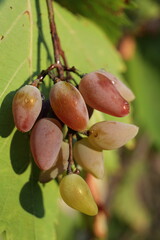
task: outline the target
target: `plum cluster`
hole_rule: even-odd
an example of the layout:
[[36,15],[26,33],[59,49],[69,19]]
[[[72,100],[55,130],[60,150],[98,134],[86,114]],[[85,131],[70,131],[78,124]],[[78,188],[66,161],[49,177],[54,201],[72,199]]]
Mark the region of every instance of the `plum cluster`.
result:
[[[104,173],[103,150],[109,150],[119,148],[135,137],[138,131],[138,127],[134,125],[115,121],[104,121],[96,123],[88,129],[89,117],[89,109],[94,109],[113,116],[120,117],[128,115],[130,110],[130,102],[134,99],[134,95],[131,90],[112,74],[101,70],[86,74],[82,77],[78,87],[74,86],[71,82],[59,80],[53,86],[50,91],[49,98],[50,105],[55,117],[46,116],[41,118],[41,113],[43,104],[41,93],[37,87],[32,84],[23,86],[14,96],[12,107],[15,125],[19,131],[26,132],[31,131],[30,138],[30,147],[34,160],[38,167],[42,170],[40,176],[40,182],[47,182],[66,172],[70,163],[68,160],[72,155],[72,149],[64,133],[64,126],[71,130],[74,138],[72,142],[73,148],[73,157],[75,165],[79,165],[86,171],[90,173],[97,178],[103,178]],[[87,184],[80,175],[69,172],[70,173],[63,177],[60,183],[60,192],[63,200],[71,207],[89,215],[97,215],[98,209]],[[88,136],[82,137],[84,130]]]

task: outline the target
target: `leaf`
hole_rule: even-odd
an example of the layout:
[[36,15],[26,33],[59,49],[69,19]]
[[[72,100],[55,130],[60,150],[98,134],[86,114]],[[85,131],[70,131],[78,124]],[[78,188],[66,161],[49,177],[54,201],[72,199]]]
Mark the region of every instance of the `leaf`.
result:
[[115,48],[111,43],[107,36],[94,24],[93,24],[86,19],[81,17],[76,18],[64,9],[62,8],[59,12],[59,5],[56,9],[56,20],[60,37],[62,41],[62,45],[65,50],[66,55],[68,56],[68,60],[70,64],[75,66],[84,73],[86,73],[98,69],[103,68],[116,74],[118,74],[126,69],[124,64]]
[[122,34],[121,27],[125,25],[127,26],[129,25],[129,21],[125,13],[125,9],[131,8],[132,4],[130,0],[127,4],[125,1],[121,0],[117,1],[105,0],[101,0],[97,1],[97,0],[88,1],[84,0],[78,1],[77,0],[76,5],[74,0],[57,0],[58,4],[59,3],[73,13],[77,15],[83,16],[92,21],[98,26],[105,32],[106,32],[110,39],[115,40],[119,39],[120,35]]
[[[26,0],[22,1],[14,0],[0,2],[1,9],[0,16],[1,27],[0,50],[1,54],[0,63],[0,83],[0,102],[1,106],[0,111],[0,160],[1,164],[0,173],[0,187],[1,191],[0,198],[0,233],[4,232],[9,240],[35,239],[39,240],[48,239],[56,239],[55,228],[55,224],[57,221],[57,206],[58,190],[56,182],[52,182],[44,186],[37,182],[38,176],[38,168],[33,164],[29,146],[29,137],[28,133],[23,134],[15,130],[13,121],[12,110],[12,100],[15,93],[21,86],[29,82],[39,74],[42,70],[47,68],[53,61],[52,46],[46,5],[45,1],[35,0],[37,1]],[[125,67],[119,55],[105,34],[96,26],[84,18],[75,16],[59,6],[55,3],[57,28],[70,66],[74,66],[83,72],[89,72],[100,68],[104,68],[118,75]],[[47,98],[51,84],[48,81],[40,87]]]
[[[81,235],[82,233],[80,232],[82,228],[82,226],[84,230],[86,227],[84,221],[85,216],[81,214],[75,210],[71,208],[63,202],[63,204],[61,201],[60,206],[61,208],[60,213],[60,217],[61,225],[60,223],[57,227],[58,236],[58,240],[62,240],[75,239]],[[63,227],[63,232],[62,229],[62,225]]]

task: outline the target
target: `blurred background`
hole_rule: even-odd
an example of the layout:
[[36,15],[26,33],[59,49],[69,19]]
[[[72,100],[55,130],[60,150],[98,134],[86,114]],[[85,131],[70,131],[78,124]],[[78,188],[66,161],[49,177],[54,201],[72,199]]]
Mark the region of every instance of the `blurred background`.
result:
[[[58,0],[57,2],[76,15],[81,15],[91,20],[101,28],[117,49],[125,63],[126,68],[123,72],[123,78],[126,83],[133,91],[136,97],[135,101],[132,104],[132,111],[130,121],[139,126],[139,133],[135,140],[131,142],[126,146],[117,151],[104,152],[106,171],[106,175],[104,181],[96,180],[91,176],[86,176],[89,185],[94,186],[93,192],[100,209],[98,216],[93,219],[81,215],[76,213],[60,203],[62,209],[60,221],[61,223],[58,228],[58,234],[59,238],[64,240],[73,239],[81,240],[96,239],[119,240],[160,240],[160,138],[160,37],[160,1],[156,0],[127,1],[112,1],[98,0],[90,1]],[[60,230],[63,224],[63,231]]]

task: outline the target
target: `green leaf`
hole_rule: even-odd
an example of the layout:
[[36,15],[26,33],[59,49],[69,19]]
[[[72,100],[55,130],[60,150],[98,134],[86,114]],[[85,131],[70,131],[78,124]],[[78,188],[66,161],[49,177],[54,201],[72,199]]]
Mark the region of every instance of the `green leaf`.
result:
[[[62,240],[75,239],[80,235],[80,231],[82,228],[82,226],[84,230],[86,227],[85,223],[84,221],[86,216],[85,216],[81,214],[75,210],[66,205],[67,206],[63,205],[66,203],[61,203],[62,206],[60,207],[62,208],[60,211],[60,219],[61,223],[57,226],[58,240]],[[63,232],[62,229],[62,225],[63,227]]]
[[[1,28],[0,37],[0,50],[1,54],[0,63],[0,83],[0,102],[1,106],[0,111],[0,160],[1,164],[0,173],[0,187],[1,191],[0,198],[0,233],[5,232],[6,238],[10,240],[35,239],[39,240],[48,239],[56,239],[55,228],[55,224],[57,221],[57,208],[58,189],[55,181],[44,186],[37,182],[38,176],[38,169],[34,166],[29,148],[29,135],[18,132],[14,128],[12,112],[12,100],[15,93],[21,86],[29,82],[39,74],[42,70],[47,68],[53,61],[53,53],[46,5],[44,1],[35,0],[37,1],[26,0],[22,1],[14,0],[9,1],[1,1],[0,5],[1,9],[0,16]],[[118,75],[125,67],[119,55],[105,34],[95,25],[84,18],[75,16],[56,4],[55,5],[56,10],[55,12],[58,32],[70,66],[74,66],[83,72],[89,72],[100,68],[104,68]],[[47,82],[40,87],[47,98],[49,89],[51,84]]]
[[56,11],[56,20],[60,37],[62,41],[62,45],[68,58],[69,64],[75,66],[84,73],[91,71],[95,71],[97,69],[103,68],[109,71],[118,75],[122,71],[126,70],[125,66],[115,48],[111,43],[107,36],[94,24],[93,24],[86,19],[81,17],[76,17],[72,15],[64,9],[57,6]]
[[76,5],[74,0],[55,0],[59,3],[73,13],[77,15],[83,16],[92,21],[98,26],[105,32],[106,32],[110,39],[111,39],[115,41],[120,37],[122,33],[121,28],[123,25],[127,26],[129,25],[129,21],[125,13],[125,9],[131,8],[132,4],[131,1],[125,3],[125,1],[121,0],[117,1],[107,0],[101,0],[97,1],[97,0],[88,1],[84,0],[78,1],[77,0]]

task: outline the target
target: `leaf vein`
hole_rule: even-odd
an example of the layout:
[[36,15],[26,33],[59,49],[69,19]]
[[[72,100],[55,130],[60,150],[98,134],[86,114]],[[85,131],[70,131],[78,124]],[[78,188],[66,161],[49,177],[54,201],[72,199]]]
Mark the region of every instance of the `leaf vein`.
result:
[[71,28],[71,27],[63,17],[60,13],[60,12],[55,9],[57,11],[55,11],[57,16],[64,26],[67,26],[65,27],[69,30],[70,34],[72,34],[76,42],[78,43],[79,47],[80,48],[81,48],[83,53],[90,63],[91,65],[92,63],[93,67],[96,67],[95,63],[92,59],[87,52],[87,49],[84,49],[84,46],[81,42],[78,37],[78,35],[75,30]]
[[0,100],[1,98],[4,94],[10,85],[17,74],[24,64],[25,64],[26,60],[26,58],[18,67],[12,76],[9,80],[3,91],[0,96]]
[[29,50],[29,68],[30,72],[29,73],[31,79],[32,71],[32,67],[33,61],[32,63],[33,55],[33,22],[32,9],[30,0],[28,0],[28,7],[30,14],[30,34],[29,47],[30,45]]
[[[5,39],[8,34],[9,36],[9,34],[17,23],[22,16],[24,12],[21,12],[17,17],[12,23],[8,29],[8,30],[4,33]],[[0,43],[2,42],[4,41],[0,41]]]

